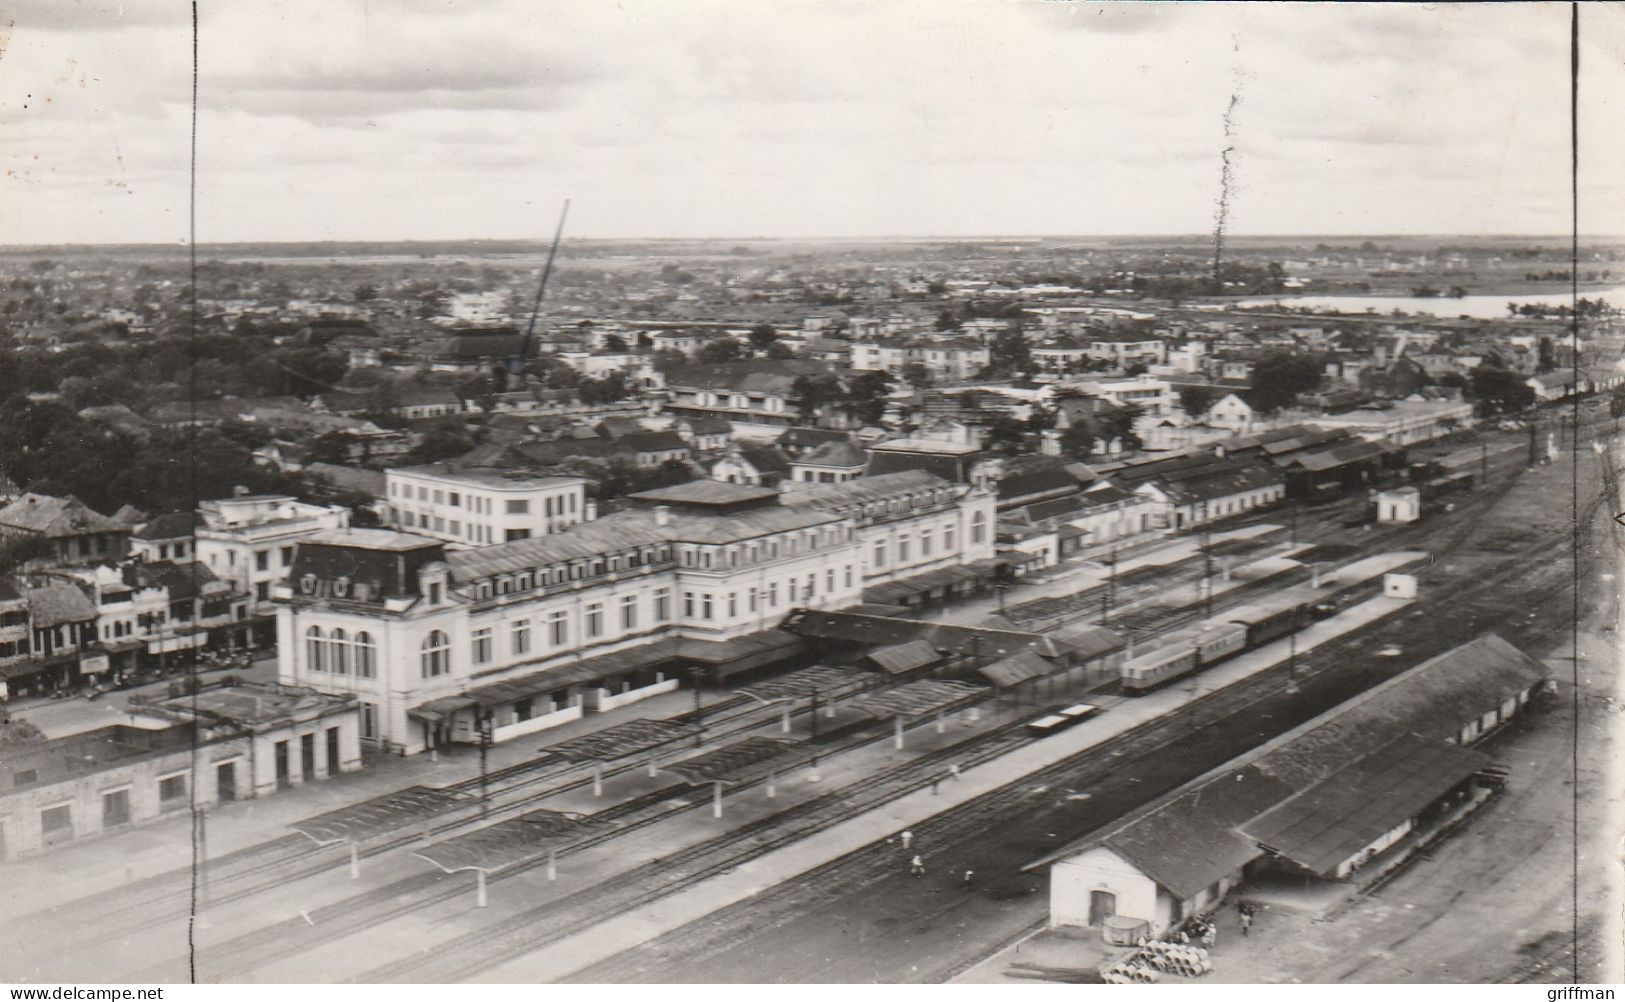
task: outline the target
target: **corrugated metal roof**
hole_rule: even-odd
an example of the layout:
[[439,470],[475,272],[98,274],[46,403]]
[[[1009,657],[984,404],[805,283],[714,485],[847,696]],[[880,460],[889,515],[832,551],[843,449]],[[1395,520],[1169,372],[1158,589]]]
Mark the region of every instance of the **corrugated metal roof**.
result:
[[545,809],[537,809],[461,835],[425,846],[413,854],[449,873],[466,869],[482,870],[488,873],[523,863],[606,830],[612,824],[608,820]]
[[941,655],[925,640],[913,640],[900,644],[878,648],[866,654],[866,658],[890,674],[901,674],[935,664],[941,660]]
[[1334,876],[1339,866],[1492,762],[1488,754],[1407,733],[1243,825],[1242,832],[1268,850],[1322,876]]
[[1006,687],[1013,686],[1028,681],[1049,676],[1058,670],[1058,666],[1031,652],[1024,652],[978,668],[978,673],[998,687]]

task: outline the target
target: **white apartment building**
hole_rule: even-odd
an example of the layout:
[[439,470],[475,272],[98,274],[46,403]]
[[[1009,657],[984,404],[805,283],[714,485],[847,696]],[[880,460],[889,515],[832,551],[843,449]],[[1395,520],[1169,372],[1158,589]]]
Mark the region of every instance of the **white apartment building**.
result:
[[455,469],[442,463],[386,470],[385,503],[390,526],[462,546],[485,546],[556,533],[589,519],[584,478],[544,477],[518,472]]
[[347,507],[308,504],[284,495],[247,495],[199,503],[199,523],[195,530],[196,559],[210,569],[216,577],[248,595],[248,615],[256,621],[256,633],[269,626],[273,611],[269,604],[272,586],[285,577],[292,563],[297,542],[321,532],[348,527],[351,513]]
[[795,640],[772,629],[792,608],[841,608],[859,602],[863,584],[857,529],[851,520],[822,510],[779,506],[769,494],[760,506],[714,513],[672,510],[669,506],[627,510],[550,535],[455,552],[436,539],[385,530],[351,530],[324,534],[301,545],[290,580],[278,589],[279,680],[359,698],[363,741],[405,755],[449,741],[478,742],[485,723],[493,741],[505,741],[678,686],[678,676],[709,658],[721,675],[724,658],[754,654]]
[[995,557],[995,493],[982,485],[957,484],[921,469],[858,478],[842,483],[808,484],[782,495],[783,505],[819,509],[854,521],[861,539],[863,584],[871,586],[951,566],[970,564]]
[[1105,398],[1116,404],[1138,406],[1148,417],[1161,417],[1172,413],[1178,406],[1177,395],[1173,392],[1171,383],[1166,380],[1147,375],[1143,376],[1083,382],[1074,384],[1086,394]]

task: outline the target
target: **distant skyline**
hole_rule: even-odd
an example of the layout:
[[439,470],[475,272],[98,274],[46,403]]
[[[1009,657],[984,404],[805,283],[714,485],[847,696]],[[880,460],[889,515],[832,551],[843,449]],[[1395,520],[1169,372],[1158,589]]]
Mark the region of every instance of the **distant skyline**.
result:
[[[770,6],[738,0],[478,0],[280,0],[274,4],[201,4],[198,235],[199,243],[549,238],[562,199],[573,199],[567,237],[595,239],[810,239],[1203,236],[1212,228],[1225,146],[1236,171],[1228,226],[1237,236],[1565,236],[1569,231],[1569,7],[1565,4],[1246,4],[1037,2],[1033,0],[796,0]],[[6,5],[0,81],[0,240],[7,244],[174,243],[186,239],[191,79],[189,5],[171,0],[30,0]],[[1625,5],[1601,3],[1582,9],[1581,234],[1625,234]]]

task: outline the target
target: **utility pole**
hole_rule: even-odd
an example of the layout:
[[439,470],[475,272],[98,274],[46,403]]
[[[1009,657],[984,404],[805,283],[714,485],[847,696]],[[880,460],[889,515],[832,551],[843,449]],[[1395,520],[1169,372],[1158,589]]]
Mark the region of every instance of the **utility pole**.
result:
[[1212,581],[1211,530],[1211,522],[1206,522],[1203,528],[1202,544],[1204,564],[1203,619],[1211,618]]
[[1480,486],[1487,485],[1488,476],[1487,463],[1487,443],[1481,442]]
[[1105,627],[1109,626],[1111,607],[1114,595],[1115,575],[1117,560],[1117,551],[1115,547],[1111,552],[1108,561],[1109,575],[1103,595],[1103,608],[1101,626]]
[[809,741],[815,743],[818,738],[818,732],[819,724],[818,720],[819,700],[819,689],[813,688],[811,695],[811,707],[810,732]]
[[488,752],[492,742],[492,713],[488,710],[481,710],[477,722],[479,743],[480,789],[481,811],[482,818],[486,816],[489,808],[488,795]]
[[1537,425],[1532,419],[1528,425],[1529,439],[1529,444],[1528,465],[1532,467],[1537,464]]
[[699,749],[703,743],[703,727],[702,718],[703,714],[701,694],[701,681],[704,675],[704,669],[696,666],[690,668],[689,672],[694,694],[694,717],[695,735],[694,748]]

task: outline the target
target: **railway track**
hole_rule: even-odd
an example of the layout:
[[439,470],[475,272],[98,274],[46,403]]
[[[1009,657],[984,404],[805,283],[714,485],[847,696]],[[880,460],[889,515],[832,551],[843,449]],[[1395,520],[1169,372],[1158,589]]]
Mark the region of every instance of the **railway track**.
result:
[[[1291,700],[1301,703],[1318,687],[1327,690],[1316,704],[1277,718],[1262,741],[1450,646],[1451,639],[1494,622],[1515,640],[1542,627],[1532,622],[1504,623],[1504,593],[1515,583],[1525,584],[1528,608],[1541,608],[1573,584],[1550,567],[1532,573],[1529,560],[1551,544],[1539,537],[1499,563],[1492,572],[1470,577],[1425,620],[1417,614],[1381,621],[1319,647],[1302,657],[1295,678],[1278,668],[1254,677],[1252,684],[1219,691],[1235,695],[1194,704],[1236,723],[1245,708],[1299,689]],[[1171,771],[1155,787],[1144,783],[1123,791],[1122,804],[1109,804],[1112,785],[1129,772],[1140,774],[1124,749],[1093,748],[1104,767],[1076,759],[1060,763],[914,827],[922,845],[947,846],[938,860],[927,855],[927,866],[949,870],[970,866],[991,882],[999,868],[1013,868],[1041,853],[1041,844],[1008,849],[1007,841],[988,838],[994,832],[1089,831],[1089,823],[1068,825],[1066,816],[1089,815],[1099,826],[1233,756],[1229,748]],[[585,982],[670,982],[721,978],[718,967],[705,968],[705,959],[737,947],[743,951],[764,948],[746,939],[795,922],[820,906],[852,894],[883,894],[898,871],[895,854],[860,851],[645,944],[634,952],[582,969],[567,980]],[[1202,740],[1203,723],[1195,717],[1180,715],[1164,719],[1171,731],[1143,733],[1137,755],[1150,766],[1158,751],[1177,739],[1185,756]],[[1064,803],[1035,803],[1035,789],[1089,790],[1098,808],[1072,809]],[[1399,639],[1407,645],[1404,659],[1356,658],[1374,640]],[[1458,530],[1438,548],[1441,553],[1458,549],[1470,533]],[[820,921],[838,926],[843,918],[819,910]],[[1594,519],[1600,498],[1589,502],[1581,518]],[[1036,880],[1015,893],[1032,893],[1039,885]],[[997,863],[986,857],[1003,853]],[[1159,768],[1169,769],[1165,755]]]
[[[210,910],[316,875],[349,861],[342,847],[318,844],[295,832],[209,860],[201,906]],[[192,872],[182,867],[36,913],[27,919],[42,926],[105,929],[179,918],[191,913]],[[489,793],[482,812],[478,800],[452,808],[444,819],[430,823],[425,831],[432,838],[528,809],[540,801],[589,786],[593,780],[584,776],[540,789],[529,788],[581,771],[578,765],[552,763],[544,755],[489,772],[484,781]],[[693,710],[668,718],[679,723],[700,719],[711,726],[739,723],[709,738],[715,742],[763,727],[766,719],[748,719],[761,713],[762,704],[740,695],[705,708],[699,718]],[[414,830],[372,842],[358,852],[362,859],[379,856],[422,840],[424,831]],[[442,788],[472,796],[481,788],[481,778],[475,776]],[[636,761],[605,769],[606,780],[642,767]]]
[[[466,880],[448,880],[448,874],[426,870],[382,886],[199,950],[198,972],[223,981],[332,939],[332,929],[342,928],[349,936],[409,913],[440,904],[467,893]],[[613,824],[602,833],[561,850],[555,858],[576,854],[703,805],[703,798],[686,799],[694,787],[687,783],[677,783],[649,792],[592,815]],[[820,748],[819,756],[831,756],[890,738],[889,729],[873,728]],[[546,864],[544,856],[491,874],[489,881],[501,881]],[[556,788],[503,806],[502,814],[510,814],[560,791]],[[414,834],[391,840],[389,849],[417,841],[420,836]],[[945,712],[952,712],[980,701],[981,697],[945,706]],[[761,720],[744,726],[737,733],[760,728]],[[929,753],[912,762],[936,761]],[[572,788],[590,783],[590,778],[566,786]],[[849,787],[831,792],[843,795]],[[640,768],[638,762],[624,768]]]

